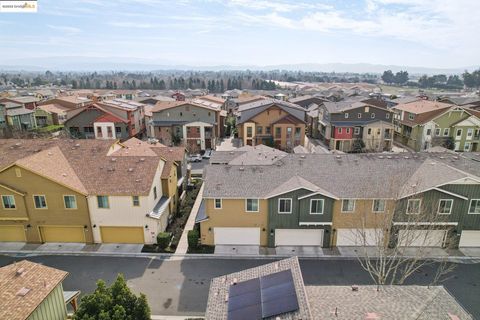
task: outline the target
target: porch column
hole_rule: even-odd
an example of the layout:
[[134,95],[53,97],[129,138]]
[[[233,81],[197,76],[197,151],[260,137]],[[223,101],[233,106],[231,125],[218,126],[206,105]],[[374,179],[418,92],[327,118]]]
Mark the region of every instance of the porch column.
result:
[[201,124],[200,127],[200,134],[201,146],[201,150],[205,150],[205,145],[206,147],[205,140],[205,125]]

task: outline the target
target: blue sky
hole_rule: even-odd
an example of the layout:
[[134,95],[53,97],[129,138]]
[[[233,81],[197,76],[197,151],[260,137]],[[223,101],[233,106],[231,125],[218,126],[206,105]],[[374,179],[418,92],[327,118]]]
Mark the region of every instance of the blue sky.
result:
[[262,65],[308,63],[330,63],[334,62],[388,64],[435,67],[459,67],[479,64],[480,50],[479,32],[480,28],[480,0],[374,0],[328,1],[204,0],[157,0],[38,0],[38,13],[0,13],[0,64],[36,57],[69,56],[96,57],[121,57],[161,64],[220,65]]

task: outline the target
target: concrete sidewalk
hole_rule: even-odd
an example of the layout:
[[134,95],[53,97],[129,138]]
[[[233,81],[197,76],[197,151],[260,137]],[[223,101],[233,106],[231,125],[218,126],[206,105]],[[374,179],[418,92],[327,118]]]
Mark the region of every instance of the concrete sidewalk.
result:
[[194,204],[191,210],[189,217],[187,221],[175,252],[174,255],[183,255],[187,253],[188,249],[188,231],[193,230],[195,223],[196,216],[200,206],[202,199],[204,184],[202,184]]

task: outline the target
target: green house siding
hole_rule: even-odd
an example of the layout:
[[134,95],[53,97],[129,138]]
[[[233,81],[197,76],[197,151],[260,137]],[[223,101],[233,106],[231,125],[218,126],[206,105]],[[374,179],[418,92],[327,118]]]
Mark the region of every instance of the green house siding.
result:
[[28,320],[65,320],[67,317],[67,312],[63,295],[63,289],[62,284],[59,284],[47,297],[35,310],[28,318]]
[[[471,199],[480,199],[480,185],[470,184],[453,184],[439,187],[441,189],[469,198],[467,200],[435,190],[428,191],[422,194],[417,197],[413,197],[400,200],[397,204],[395,211],[394,221],[397,222],[446,222],[458,223],[458,225],[440,226],[437,227],[449,230],[447,237],[448,243],[445,244],[449,247],[458,247],[458,244],[462,230],[480,230],[480,214],[468,214],[468,211]],[[426,218],[422,219],[417,219],[406,214],[408,199],[422,199],[421,210],[421,214]],[[451,214],[442,215],[437,213],[440,199],[449,199],[453,200],[453,204]],[[392,235],[391,239],[392,245],[395,245],[397,233],[403,226],[394,226],[392,229]],[[415,229],[423,229],[420,226]]]
[[455,111],[451,110],[435,119],[434,120],[437,126],[437,128],[441,128],[443,134],[443,129],[446,128],[450,128],[453,124],[465,119],[469,117],[470,115],[464,111]]
[[468,201],[457,201],[455,204],[459,206],[460,215],[458,227],[458,235],[463,230],[480,230],[480,214],[468,214],[471,199],[480,199],[480,185],[470,184],[456,184],[454,185],[450,185],[442,186],[441,188],[448,191],[468,197]]
[[[300,226],[300,222],[314,222],[331,223],[332,221],[333,204],[334,200],[330,198],[321,195],[317,195],[299,200],[298,198],[312,193],[313,192],[303,189],[292,191],[269,199],[269,205],[268,229],[269,233],[268,240],[268,247],[275,247],[275,231],[272,236],[271,230],[282,229],[324,229],[323,247],[329,247],[330,243],[331,225],[327,226]],[[288,214],[278,214],[278,200],[281,198],[292,198],[292,213]],[[323,214],[310,214],[310,199],[323,199],[324,203]]]

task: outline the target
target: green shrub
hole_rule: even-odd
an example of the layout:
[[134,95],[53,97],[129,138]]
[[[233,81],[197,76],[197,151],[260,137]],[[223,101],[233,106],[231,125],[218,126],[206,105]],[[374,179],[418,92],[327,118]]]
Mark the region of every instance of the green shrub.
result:
[[198,244],[199,236],[199,232],[196,230],[189,230],[188,233],[188,246],[191,248],[197,248]]
[[159,232],[157,236],[157,243],[160,248],[163,249],[167,248],[167,247],[169,244],[171,237],[171,233],[167,232]]

